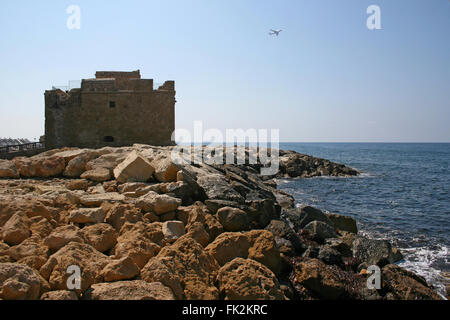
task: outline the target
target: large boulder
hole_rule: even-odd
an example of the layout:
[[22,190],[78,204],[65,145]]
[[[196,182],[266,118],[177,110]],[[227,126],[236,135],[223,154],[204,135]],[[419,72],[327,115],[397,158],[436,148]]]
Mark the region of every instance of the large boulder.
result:
[[357,234],[358,231],[357,228],[356,220],[351,217],[337,214],[333,213],[326,213],[326,215],[331,222],[333,226],[337,229],[341,231],[351,232],[352,233]]
[[300,240],[300,239],[294,231],[288,224],[281,220],[271,220],[269,224],[267,225],[265,229],[273,233],[276,241],[279,238],[288,240],[294,248],[296,252],[301,253],[306,249],[304,244]]
[[218,262],[222,266],[237,257],[252,259],[261,263],[277,274],[280,270],[280,254],[275,242],[273,235],[271,232],[264,230],[254,230],[247,232],[225,232],[220,235],[204,249],[211,254]]
[[86,179],[91,180],[96,182],[100,182],[107,181],[111,179],[111,175],[110,170],[109,170],[105,168],[95,168],[95,169],[84,171],[80,176],[82,179]]
[[329,238],[334,238],[338,237],[333,227],[326,223],[321,221],[312,221],[305,226],[304,229],[310,231],[312,235],[317,241],[322,242]]
[[18,157],[13,159],[21,177],[39,177],[43,178],[61,175],[65,167],[65,163],[64,158],[56,156],[44,157],[38,156],[29,158],[23,157]]
[[50,291],[43,294],[40,299],[43,300],[57,300],[55,301],[64,300],[78,300],[77,294],[72,291],[66,290],[57,290],[55,291]]
[[160,282],[171,289],[177,299],[214,300],[219,298],[219,293],[214,284],[219,266],[216,260],[197,242],[191,238],[184,236],[170,246],[164,247],[157,256],[150,259],[146,265],[141,271],[141,278],[148,282]]
[[222,296],[228,300],[284,300],[286,299],[280,287],[280,285],[274,273],[265,266],[258,262],[251,259],[235,258],[220,268],[217,278],[218,286]]
[[19,172],[17,171],[16,164],[12,161],[0,159],[0,178],[19,178]]
[[390,241],[384,240],[370,239],[366,237],[362,236],[357,236],[353,242],[352,250],[354,257],[358,258],[362,262],[366,263],[368,265],[377,265],[381,267],[396,262],[399,256],[394,254]]
[[25,265],[17,263],[0,263],[0,299],[11,300],[33,300],[38,299],[41,294],[48,289],[48,286],[39,274],[29,267]]
[[353,273],[343,271],[337,267],[327,265],[323,262],[317,259],[304,258],[300,261],[294,263],[294,269],[291,280],[296,289],[305,288],[312,297],[318,299],[333,299],[358,298],[357,295],[365,284],[364,279],[356,277]]
[[151,164],[155,169],[155,173],[154,173],[157,180],[161,182],[173,182],[177,180],[177,173],[180,169],[180,168],[177,164],[173,163],[169,155],[168,157],[162,156],[157,156],[151,163]]
[[387,298],[397,300],[442,300],[442,298],[428,286],[425,279],[411,272],[393,264],[388,264],[382,268],[382,276],[384,289],[388,291]]
[[320,221],[328,224],[332,224],[331,223],[327,216],[320,210],[316,208],[307,205],[303,205],[296,208],[288,210],[283,210],[281,216],[283,220],[284,220],[297,232],[305,227],[309,223],[313,221]]
[[143,216],[140,210],[134,206],[129,204],[123,204],[115,203],[109,210],[106,215],[105,222],[106,222],[115,228],[115,230],[119,232],[124,224],[127,222],[131,223],[135,223],[139,221],[143,221]]
[[143,182],[147,181],[151,178],[154,171],[153,167],[147,159],[143,157],[137,152],[133,151],[114,169],[114,176],[116,180],[120,183],[131,182]]
[[182,203],[181,199],[176,198],[166,195],[160,195],[155,192],[151,191],[144,195],[138,198],[136,202],[136,206],[141,209],[145,212],[149,212],[150,211],[155,213],[159,215],[176,210]]
[[55,228],[44,240],[44,244],[48,247],[53,251],[57,251],[58,250],[67,244],[71,242],[77,242],[81,243],[84,242],[83,237],[79,228],[73,225],[65,225]]
[[81,208],[70,211],[69,217],[69,221],[74,223],[87,224],[91,224],[100,223],[104,221],[106,215],[103,208],[101,207],[97,207],[99,208]]
[[249,219],[246,212],[238,208],[226,207],[222,207],[217,212],[217,216],[220,222],[223,226],[226,231],[241,231],[249,229]]
[[143,222],[139,222],[135,224],[126,223],[122,228],[120,236],[117,239],[117,243],[113,251],[116,258],[130,257],[140,269],[143,268],[149,259],[157,255],[161,249],[166,244],[162,230],[162,225],[160,222],[156,222],[149,224]]
[[101,253],[91,246],[87,244],[75,242],[71,242],[49,257],[48,261],[40,268],[40,273],[49,283],[52,290],[68,290],[67,283],[68,279],[72,274],[67,270],[71,266],[76,266],[80,268],[81,274],[81,278],[80,289],[74,289],[77,293],[79,295],[91,286],[92,284],[102,282],[103,278],[101,274],[102,269],[108,264],[109,258],[105,255]]
[[102,275],[104,279],[104,281],[109,282],[125,280],[131,279],[137,276],[140,272],[139,267],[135,264],[133,260],[127,256],[126,257],[116,260],[111,261],[102,271]]
[[18,212],[11,216],[5,224],[2,229],[2,239],[10,245],[17,245],[23,241],[31,235],[29,228],[30,222],[27,216],[23,212]]
[[162,224],[162,231],[164,235],[166,240],[171,243],[175,241],[185,234],[184,222],[180,221],[167,221]]
[[218,174],[209,174],[198,177],[197,182],[200,187],[204,190],[208,199],[214,199],[234,201],[238,203],[243,203],[244,199],[226,180],[222,175]]
[[101,252],[106,252],[110,249],[116,244],[117,240],[117,233],[113,227],[106,223],[100,223],[84,227],[81,231],[81,235],[87,244],[91,245],[93,247],[97,250]]
[[84,295],[83,299],[88,300],[174,300],[174,296],[171,289],[159,282],[155,282],[149,283],[142,280],[136,280],[132,281],[121,281],[109,283],[100,283],[92,285],[90,289]]

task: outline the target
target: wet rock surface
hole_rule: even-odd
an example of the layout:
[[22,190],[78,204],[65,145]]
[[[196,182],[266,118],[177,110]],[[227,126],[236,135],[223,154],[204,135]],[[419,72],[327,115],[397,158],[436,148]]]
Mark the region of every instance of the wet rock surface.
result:
[[[368,239],[358,234],[355,219],[330,213],[305,205],[294,207],[294,198],[276,188],[275,178],[287,177],[304,178],[323,175],[350,176],[358,174],[355,170],[329,161],[289,151],[280,151],[279,170],[271,175],[260,175],[266,165],[251,162],[253,150],[244,150],[242,164],[175,163],[171,155],[173,147],[134,146],[118,148],[105,147],[97,150],[70,148],[48,151],[29,158],[23,157],[0,161],[0,299],[74,300],[79,299],[107,300],[118,299],[429,299],[440,299],[421,277],[392,264],[401,258],[401,254],[388,241]],[[381,267],[382,289],[368,289],[366,282],[370,274],[367,270],[371,264]],[[74,267],[80,270],[80,288],[70,288]]]

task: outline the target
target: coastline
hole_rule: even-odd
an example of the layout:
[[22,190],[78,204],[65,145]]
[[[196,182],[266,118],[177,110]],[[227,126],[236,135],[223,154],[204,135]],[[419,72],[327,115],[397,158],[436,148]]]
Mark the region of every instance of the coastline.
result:
[[[149,283],[162,282],[165,299],[216,299],[222,297],[241,299],[252,297],[267,299],[439,299],[422,278],[395,265],[401,258],[401,253],[388,242],[370,239],[359,235],[355,220],[346,216],[327,213],[310,206],[294,207],[294,197],[278,189],[274,178],[304,178],[318,176],[357,176],[356,170],[334,162],[289,151],[280,150],[280,172],[272,176],[259,176],[260,164],[228,165],[175,165],[169,158],[170,148],[135,145],[119,148],[52,150],[30,158],[17,158],[12,161],[2,161],[0,173],[5,179],[0,180],[2,242],[0,253],[5,268],[17,268],[24,272],[25,265],[44,278],[39,280],[41,293],[31,297],[40,298],[56,295],[55,291],[64,287],[64,269],[74,250],[83,252],[89,257],[81,261],[95,276],[76,292],[78,298],[89,297],[93,299],[105,295],[111,286],[126,285],[132,291]],[[384,286],[377,290],[368,290],[366,283],[371,265],[379,265]],[[187,248],[190,259],[196,255],[209,262],[205,265],[187,266],[181,248]],[[272,290],[265,290],[252,286],[250,280],[257,275],[263,278]],[[188,273],[195,279],[194,283],[184,278],[170,279],[167,274]],[[135,272],[124,276],[116,271],[127,265]],[[168,252],[178,263],[169,266],[164,262]],[[152,177],[142,177],[142,168],[153,169]],[[201,280],[200,274],[207,274],[215,280]],[[140,250],[134,249],[138,243],[146,244]],[[238,273],[253,270],[242,278]],[[107,239],[95,237],[98,232]],[[39,259],[39,253],[44,253],[44,259]],[[137,177],[145,182],[135,182]]]

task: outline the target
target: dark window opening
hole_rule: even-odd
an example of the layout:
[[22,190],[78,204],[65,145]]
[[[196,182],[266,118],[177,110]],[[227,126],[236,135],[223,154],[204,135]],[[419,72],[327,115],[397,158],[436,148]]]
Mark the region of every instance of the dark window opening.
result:
[[104,142],[114,142],[114,137],[110,136],[106,136],[103,138]]
[[111,108],[115,108],[116,106],[116,105],[115,101],[110,101],[109,104],[110,109]]

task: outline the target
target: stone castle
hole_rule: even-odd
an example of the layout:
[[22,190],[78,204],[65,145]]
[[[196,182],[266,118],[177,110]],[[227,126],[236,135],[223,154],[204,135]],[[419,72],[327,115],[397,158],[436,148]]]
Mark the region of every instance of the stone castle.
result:
[[55,88],[45,91],[45,144],[47,149],[63,147],[76,147],[97,148],[105,146],[123,146],[138,143],[154,145],[172,145],[171,136],[175,128],[175,86],[174,81],[167,81],[154,91],[153,84],[153,79],[141,79],[140,70],[130,72],[98,71],[93,79],[82,79],[80,88],[65,91]]

